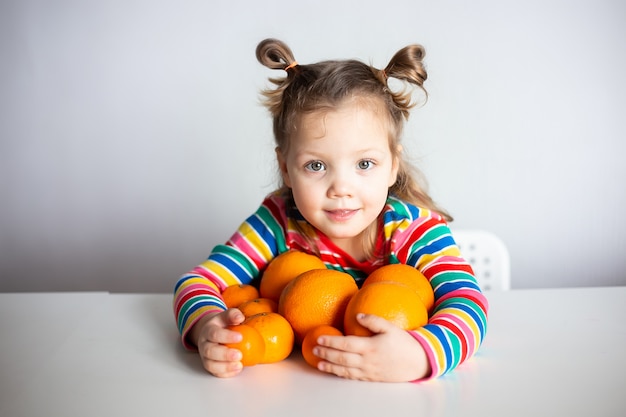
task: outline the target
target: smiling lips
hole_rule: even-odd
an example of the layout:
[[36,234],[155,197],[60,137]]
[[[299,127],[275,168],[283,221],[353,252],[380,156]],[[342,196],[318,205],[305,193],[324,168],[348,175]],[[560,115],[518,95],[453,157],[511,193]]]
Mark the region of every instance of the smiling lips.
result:
[[326,210],[327,215],[332,221],[339,222],[344,222],[350,220],[359,210],[339,209],[337,210]]

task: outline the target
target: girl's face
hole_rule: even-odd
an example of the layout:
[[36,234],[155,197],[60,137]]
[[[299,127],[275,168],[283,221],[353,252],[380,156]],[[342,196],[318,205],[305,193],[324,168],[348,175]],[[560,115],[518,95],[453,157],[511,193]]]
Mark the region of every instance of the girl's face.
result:
[[363,256],[361,235],[378,217],[386,202],[389,187],[395,182],[399,163],[390,150],[386,122],[380,106],[376,107],[371,101],[349,100],[338,108],[304,115],[300,120],[296,130],[290,139],[289,150],[285,155],[278,151],[278,159],[285,185],[291,188],[296,206],[305,219],[329,238],[339,247],[358,260]]

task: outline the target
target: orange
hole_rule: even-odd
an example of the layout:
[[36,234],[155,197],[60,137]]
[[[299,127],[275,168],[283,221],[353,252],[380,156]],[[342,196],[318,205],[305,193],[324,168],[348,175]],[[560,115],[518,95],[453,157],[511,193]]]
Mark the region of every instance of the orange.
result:
[[341,331],[334,327],[326,325],[320,325],[307,332],[303,340],[301,348],[303,358],[309,365],[315,368],[322,359],[313,354],[313,349],[317,344],[318,338],[323,335],[340,336],[342,335]]
[[417,269],[409,265],[401,264],[389,264],[377,269],[369,275],[363,283],[362,287],[374,282],[382,282],[387,281],[405,284],[415,289],[418,293],[424,304],[430,313],[434,305],[434,291],[428,279]]
[[375,282],[362,287],[351,299],[346,309],[344,320],[344,330],[346,335],[369,336],[373,334],[370,330],[360,325],[356,319],[357,313],[373,314],[381,317],[406,330],[416,329],[428,323],[428,313],[418,293],[410,287],[404,284],[388,282]]
[[242,335],[242,339],[240,342],[236,343],[225,344],[226,346],[240,350],[242,354],[242,357],[241,361],[243,366],[253,366],[261,362],[265,353],[265,342],[261,334],[254,328],[248,325],[242,324],[238,325],[227,326],[227,329],[238,332]]
[[228,287],[222,292],[222,296],[228,308],[235,308],[245,302],[259,297],[259,293],[257,289],[253,286],[249,284],[236,284]]
[[277,313],[259,313],[246,319],[244,323],[256,329],[265,340],[265,351],[261,363],[272,363],[281,361],[288,357],[292,351],[294,343],[294,333],[288,321],[283,317]]
[[273,300],[266,298],[255,298],[255,299],[247,301],[242,304],[238,306],[239,310],[243,313],[245,317],[249,317],[256,314],[264,312],[277,312],[278,308],[278,304]]
[[267,267],[262,276],[259,289],[261,297],[273,299],[278,302],[283,289],[289,282],[302,273],[314,269],[326,269],[324,262],[316,256],[293,250],[281,254],[272,260]]
[[328,269],[307,271],[294,279],[284,288],[279,301],[279,313],[287,319],[293,328],[298,343],[302,342],[305,334],[314,327],[324,324],[341,328],[346,307],[350,299],[358,290],[357,285],[352,276],[344,272]]

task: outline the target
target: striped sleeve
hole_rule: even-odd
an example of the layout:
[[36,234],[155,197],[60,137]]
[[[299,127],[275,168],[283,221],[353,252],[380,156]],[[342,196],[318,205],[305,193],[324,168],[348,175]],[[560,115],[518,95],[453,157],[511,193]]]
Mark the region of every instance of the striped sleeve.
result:
[[207,260],[179,278],[175,286],[173,306],[177,324],[184,346],[190,349],[194,348],[187,339],[188,332],[199,319],[208,314],[227,310],[220,293],[228,286],[243,283],[249,283],[258,277],[267,264],[280,253],[287,250],[284,236],[283,217],[279,214],[283,212],[282,200],[270,197],[264,201],[257,211],[244,222],[226,244],[215,246]]
[[463,259],[447,225],[438,215],[431,213],[422,214],[416,218],[405,218],[404,224],[396,224],[395,242],[402,242],[393,249],[392,255],[397,257],[397,261],[414,266],[418,269],[429,279],[435,295],[435,305],[428,323],[423,327],[410,332],[422,346],[428,355],[432,371],[428,378],[436,378],[452,370],[476,353],[486,335],[488,304],[486,298],[479,288],[470,265]]

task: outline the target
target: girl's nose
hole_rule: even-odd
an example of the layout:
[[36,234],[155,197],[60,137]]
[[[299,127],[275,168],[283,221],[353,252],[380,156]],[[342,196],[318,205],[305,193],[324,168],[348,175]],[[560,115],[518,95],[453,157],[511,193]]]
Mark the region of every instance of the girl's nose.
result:
[[353,192],[352,185],[350,180],[348,176],[344,174],[337,174],[332,177],[327,193],[328,198],[336,198],[351,197]]

